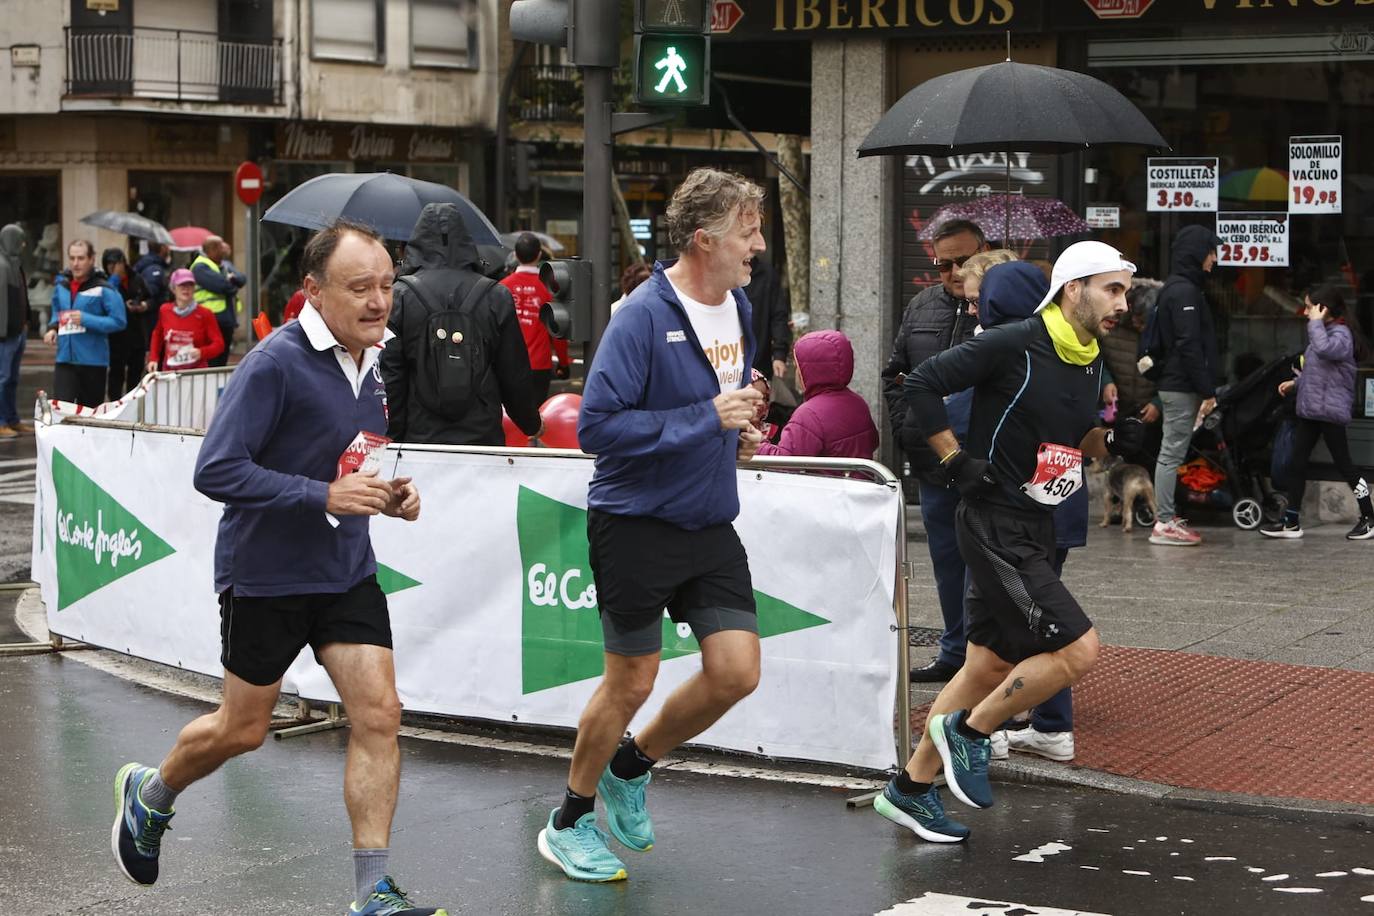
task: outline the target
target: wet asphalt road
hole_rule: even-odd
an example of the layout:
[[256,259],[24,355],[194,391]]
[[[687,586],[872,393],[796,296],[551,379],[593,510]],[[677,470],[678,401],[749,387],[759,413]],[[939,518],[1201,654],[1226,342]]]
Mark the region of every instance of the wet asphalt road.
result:
[[[0,440],[0,583],[29,581],[30,577],[36,447],[34,436],[27,435],[16,439]],[[28,418],[32,413],[32,407],[38,387],[50,385],[52,367],[26,366],[21,370],[18,400],[21,417]]]
[[[1374,913],[1374,849],[1372,830],[1350,818],[1303,822],[1176,808],[1140,799],[1046,788],[998,786],[996,807],[977,813],[950,805],[976,832],[967,845],[947,847],[923,843],[868,810],[847,810],[840,790],[661,771],[649,793],[660,845],[646,856],[624,852],[632,879],[612,886],[570,883],[537,855],[533,838],[560,794],[566,769],[562,760],[407,739],[403,743],[405,770],[393,844],[395,873],[419,900],[444,903],[451,913],[492,914],[873,914],[933,892],[959,897],[944,909],[902,908],[894,913],[1046,913],[1043,907],[1111,914]],[[188,791],[164,847],[163,880],[153,889],[139,889],[117,874],[109,852],[113,772],[128,759],[156,763],[181,726],[206,707],[126,682],[67,657],[0,657],[0,773],[0,901],[23,901],[15,913],[260,914],[344,913],[351,884],[347,825],[340,792],[346,731],[271,742]],[[1050,852],[1041,863],[1016,859],[1052,842],[1071,848]],[[1027,909],[970,907],[967,899],[1029,904]]]

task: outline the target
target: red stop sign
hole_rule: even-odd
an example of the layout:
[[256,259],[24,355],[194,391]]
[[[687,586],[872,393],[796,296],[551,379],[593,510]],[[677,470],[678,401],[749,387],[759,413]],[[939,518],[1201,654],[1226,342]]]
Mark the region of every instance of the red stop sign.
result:
[[263,193],[263,173],[259,166],[251,161],[245,161],[239,165],[235,173],[234,180],[236,194],[245,205],[251,206],[257,202]]

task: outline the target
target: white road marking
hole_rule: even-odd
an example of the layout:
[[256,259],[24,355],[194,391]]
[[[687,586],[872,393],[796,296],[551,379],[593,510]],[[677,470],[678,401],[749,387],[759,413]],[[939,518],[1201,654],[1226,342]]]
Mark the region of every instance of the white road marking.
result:
[[1270,875],[1260,879],[1265,882],[1275,882],[1287,879],[1291,877],[1289,874],[1283,873]]
[[1193,882],[1197,880],[1192,877],[1186,876],[1174,876],[1174,879],[1177,880],[1189,882]]
[[1236,861],[1236,857],[1232,856],[1209,856],[1204,858],[1204,861],[1212,862],[1215,861]]
[[1257,867],[1247,867],[1247,871],[1253,874],[1259,874],[1265,872],[1266,870],[1265,868]]
[[1124,874],[1138,876],[1150,876],[1151,872],[1140,870],[1123,870],[1122,873]]
[[37,465],[37,458],[30,459],[18,459],[0,460],[0,468],[17,467],[25,467],[35,469]]
[[1321,888],[1298,887],[1277,887],[1272,889],[1276,892],[1294,894],[1318,894],[1323,892]]
[[1025,854],[1014,857],[1012,861],[1021,861],[1042,864],[1046,856],[1052,856],[1072,849],[1071,846],[1058,842],[1052,842],[1038,847]]
[[1360,898],[1361,902],[1374,903],[1374,895],[1368,895]]
[[1355,867],[1351,869],[1352,874],[1367,876],[1374,875],[1374,869],[1359,867]]
[[1342,871],[1332,871],[1330,872],[1319,873],[1314,877],[1323,878],[1343,877],[1348,875],[1348,872]]
[[967,897],[927,892],[921,896],[899,904],[876,915],[879,916],[1000,916],[1013,909],[1034,913],[1038,916],[1108,916],[1104,914],[1036,905],[998,901],[987,898]]

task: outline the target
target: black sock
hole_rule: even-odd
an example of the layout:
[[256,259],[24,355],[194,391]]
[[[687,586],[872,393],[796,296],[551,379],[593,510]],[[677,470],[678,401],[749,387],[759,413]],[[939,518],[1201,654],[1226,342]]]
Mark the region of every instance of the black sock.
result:
[[919,783],[912,780],[904,769],[898,771],[895,780],[896,788],[904,795],[918,797],[927,793],[931,787],[931,783]]
[[588,796],[579,795],[569,787],[566,791],[563,803],[554,819],[554,828],[560,830],[575,826],[578,819],[594,810],[596,798],[595,794]]
[[957,733],[969,740],[988,740],[990,736],[986,733],[980,732],[972,728],[968,723],[968,713],[960,717],[957,723],[956,728]]
[[622,741],[610,763],[610,769],[613,775],[622,780],[628,780],[636,778],[648,772],[656,762],[645,755],[632,738],[627,738]]

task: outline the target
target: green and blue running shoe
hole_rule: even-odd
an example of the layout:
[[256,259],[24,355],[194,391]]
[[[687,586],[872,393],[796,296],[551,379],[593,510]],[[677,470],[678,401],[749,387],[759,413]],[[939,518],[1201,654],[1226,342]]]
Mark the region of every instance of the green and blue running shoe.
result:
[[148,808],[141,800],[139,791],[145,781],[154,774],[156,769],[129,762],[117,772],[114,787],[116,815],[112,830],[111,848],[121,872],[130,880],[141,885],[152,885],[158,879],[160,843],[174,812],[163,813]]
[[929,733],[942,759],[948,787],[961,802],[976,808],[989,808],[993,802],[988,773],[991,745],[990,739],[970,740],[959,733],[956,725],[968,715],[967,709],[951,713],[932,716],[929,725]]
[[447,916],[447,911],[441,908],[415,907],[389,875],[379,880],[374,887],[372,894],[365,900],[360,908],[356,902],[350,906],[349,916]]
[[646,787],[651,780],[651,773],[646,773],[633,779],[625,780],[614,775],[608,765],[598,781],[597,792],[605,804],[608,823],[611,833],[620,843],[637,852],[646,852],[652,849],[655,841],[652,822],[645,806]]
[[907,795],[898,790],[894,778],[874,801],[875,811],[895,823],[911,830],[923,840],[938,843],[956,843],[965,840],[971,831],[965,826],[947,818],[937,788],[933,786],[921,796]]
[[570,879],[589,882],[607,882],[627,879],[625,865],[609,850],[607,835],[597,827],[595,812],[590,812],[579,818],[573,827],[561,830],[555,828],[555,819],[558,809],[554,809],[545,828],[540,831],[537,843],[540,854],[547,860],[562,869]]

